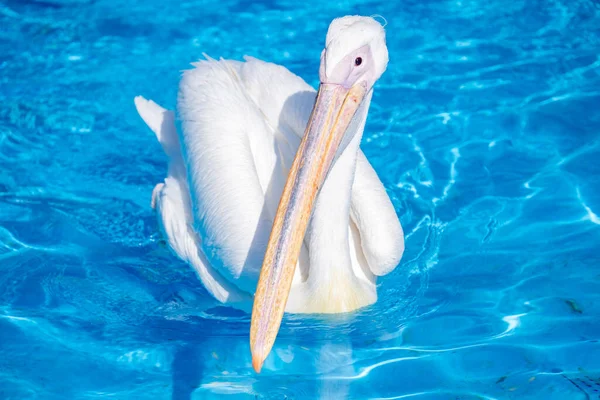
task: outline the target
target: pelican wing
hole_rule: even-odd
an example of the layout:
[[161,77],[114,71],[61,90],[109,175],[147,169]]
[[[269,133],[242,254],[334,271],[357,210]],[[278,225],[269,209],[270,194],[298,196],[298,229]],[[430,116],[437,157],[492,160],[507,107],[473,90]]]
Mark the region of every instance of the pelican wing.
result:
[[223,302],[243,304],[250,299],[250,295],[241,291],[226,280],[208,262],[200,247],[201,241],[192,228],[192,213],[187,184],[185,168],[174,121],[174,113],[163,108],[154,102],[137,95],[134,101],[139,114],[149,127],[156,135],[168,158],[168,173],[166,179],[155,187],[152,196],[152,207],[156,208],[159,226],[170,247],[182,260],[187,262],[194,268],[203,284],[209,293],[218,300]]
[[[180,86],[177,110],[181,125],[181,134],[193,208],[194,227],[203,239],[203,249],[211,264],[227,279],[243,290],[251,293],[255,290],[274,216],[287,174],[300,140],[299,135],[291,133],[293,129],[281,120],[282,108],[288,106],[286,100],[311,87],[282,67],[250,58],[245,62],[205,60],[195,64],[195,68],[184,73]],[[307,110],[306,120],[312,105],[305,102],[300,102]],[[300,94],[298,99],[306,99]]]
[[351,212],[351,218],[357,226],[360,232],[361,246],[370,269],[373,274],[381,276],[391,272],[399,263],[404,251],[404,236],[402,227],[391,201],[384,186],[366,157],[359,149],[357,160],[355,178],[352,189]]

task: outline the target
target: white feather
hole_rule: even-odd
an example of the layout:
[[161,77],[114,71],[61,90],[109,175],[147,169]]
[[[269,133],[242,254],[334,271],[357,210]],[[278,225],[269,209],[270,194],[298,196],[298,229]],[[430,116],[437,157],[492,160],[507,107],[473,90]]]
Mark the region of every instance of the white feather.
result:
[[215,271],[207,261],[199,245],[200,241],[192,226],[192,219],[187,181],[175,125],[173,112],[166,110],[153,102],[138,96],[134,99],[138,113],[156,135],[168,157],[168,174],[163,183],[159,183],[152,192],[152,205],[156,210],[159,228],[168,242],[175,254],[194,268],[207,291],[220,302],[242,305],[250,300],[251,296],[243,292],[226,280]]

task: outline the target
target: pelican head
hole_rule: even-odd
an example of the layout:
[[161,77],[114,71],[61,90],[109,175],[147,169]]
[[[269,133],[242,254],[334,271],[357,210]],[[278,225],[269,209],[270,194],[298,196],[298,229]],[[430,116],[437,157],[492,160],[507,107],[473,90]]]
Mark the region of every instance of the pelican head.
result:
[[321,84],[339,85],[348,89],[356,85],[362,85],[368,92],[386,70],[388,62],[388,53],[385,38],[384,28],[374,18],[357,16],[347,16],[335,20],[331,23],[326,38],[326,45],[321,54],[321,60],[319,74]]
[[[322,52],[319,73],[320,83],[315,103],[303,137],[287,179],[274,221],[255,294],[252,316],[250,338],[254,369],[259,372],[275,341],[285,309],[301,247],[317,195],[338,155],[345,150],[345,146],[362,128],[370,100],[372,87],[387,68],[388,56],[383,27],[371,17],[347,16],[334,20],[330,25],[326,38],[326,46]],[[357,112],[362,108],[365,112]]]

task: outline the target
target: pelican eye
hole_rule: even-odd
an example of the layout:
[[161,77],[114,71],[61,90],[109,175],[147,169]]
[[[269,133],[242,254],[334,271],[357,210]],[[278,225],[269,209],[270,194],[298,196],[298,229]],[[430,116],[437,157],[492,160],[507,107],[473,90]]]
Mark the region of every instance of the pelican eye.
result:
[[362,64],[362,59],[361,57],[357,57],[355,60],[355,65],[358,66]]

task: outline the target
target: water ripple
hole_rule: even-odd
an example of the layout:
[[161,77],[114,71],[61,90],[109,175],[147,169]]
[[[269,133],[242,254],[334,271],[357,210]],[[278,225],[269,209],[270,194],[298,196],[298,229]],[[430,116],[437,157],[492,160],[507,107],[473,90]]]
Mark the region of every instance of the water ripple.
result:
[[[596,250],[600,237],[600,118],[597,111],[600,100],[600,9],[596,1],[500,1],[448,0],[389,2],[352,0],[325,2],[218,0],[185,0],[167,9],[157,0],[135,0],[118,6],[113,0],[7,1],[0,5],[0,102],[0,290],[0,391],[5,398],[150,398],[155,399],[286,398],[569,399],[590,397],[600,374],[600,260]],[[238,59],[245,54],[283,64],[315,86],[322,41],[331,18],[351,14],[381,14],[386,20],[390,65],[376,86],[362,146],[385,185],[405,230],[406,250],[399,268],[379,281],[379,302],[353,314],[332,316],[286,316],[276,345],[261,375],[253,374],[248,343],[249,315],[220,306],[209,297],[192,270],[166,250],[149,204],[153,186],[163,178],[166,159],[154,137],[137,115],[131,98],[141,93],[173,109],[180,72],[204,53]]]

